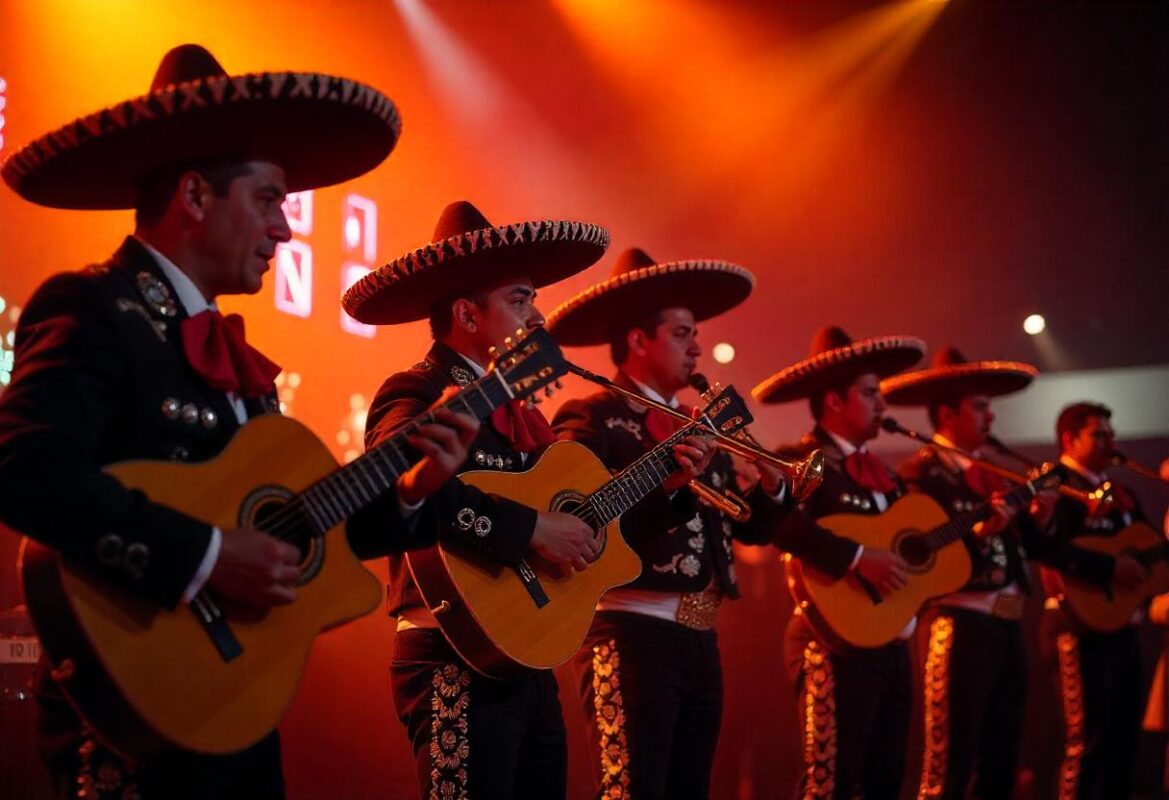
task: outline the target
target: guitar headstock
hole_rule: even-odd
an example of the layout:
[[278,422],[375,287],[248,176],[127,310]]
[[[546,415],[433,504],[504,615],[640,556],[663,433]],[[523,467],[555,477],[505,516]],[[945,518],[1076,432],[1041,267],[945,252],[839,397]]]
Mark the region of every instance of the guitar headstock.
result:
[[506,338],[504,344],[509,349],[497,354],[492,351],[492,361],[488,371],[497,372],[508,388],[509,393],[513,399],[529,399],[534,403],[541,402],[534,394],[543,388],[545,396],[550,396],[554,385],[559,386],[558,379],[568,371],[568,366],[559,346],[549,333],[543,327],[529,331],[517,330],[514,338]]
[[728,435],[732,435],[746,427],[753,421],[753,417],[742,398],[732,386],[724,387],[717,387],[717,392],[712,392],[711,396],[703,410],[702,417],[721,433]]
[[1045,466],[1031,476],[1029,484],[1035,494],[1046,491],[1057,491],[1062,483],[1062,476],[1053,466],[1049,467]]

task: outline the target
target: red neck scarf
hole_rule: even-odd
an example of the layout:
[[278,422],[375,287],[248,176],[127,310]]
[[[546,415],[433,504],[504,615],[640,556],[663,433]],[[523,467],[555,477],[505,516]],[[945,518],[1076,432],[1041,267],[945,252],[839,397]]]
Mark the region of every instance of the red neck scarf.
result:
[[184,351],[192,367],[209,385],[227,392],[233,392],[247,399],[261,398],[275,390],[274,379],[282,369],[247,343],[244,336],[244,322],[238,314],[224,315],[209,309],[182,320],[180,330]]

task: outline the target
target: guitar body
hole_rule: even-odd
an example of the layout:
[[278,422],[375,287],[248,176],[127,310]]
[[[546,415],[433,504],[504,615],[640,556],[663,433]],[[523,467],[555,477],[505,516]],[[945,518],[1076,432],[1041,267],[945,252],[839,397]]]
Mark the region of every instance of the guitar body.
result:
[[[592,622],[597,601],[606,590],[630,582],[641,574],[640,558],[623,540],[617,520],[598,533],[605,541],[600,555],[584,572],[564,571],[530,553],[527,559],[549,601],[539,608],[515,571],[466,548],[444,544],[406,554],[417,587],[453,647],[467,663],[485,676],[503,679],[519,676],[533,669],[549,669],[567,660],[578,650]],[[564,441],[552,444],[531,468],[523,472],[472,471],[459,476],[465,483],[543,511],[572,510],[592,492],[609,481],[612,476],[596,456],[580,443]]]
[[[114,749],[138,756],[179,748],[210,754],[234,753],[255,743],[275,727],[296,690],[312,642],[318,633],[373,611],[381,600],[381,584],[352,554],[342,524],[309,542],[296,602],[261,612],[224,608],[229,628],[243,648],[232,661],[222,657],[191,607],[164,610],[101,575],[64,563],[55,551],[25,539],[21,572],[29,610],[60,685],[81,714]],[[286,417],[266,414],[246,424],[216,459],[196,464],[145,461],[120,463],[105,470],[128,487],[143,490],[150,498],[226,530],[251,525],[256,518],[338,467],[324,445],[304,426]]]
[[[1062,594],[1061,606],[1073,620],[1090,630],[1103,633],[1116,631],[1130,624],[1135,612],[1152,596],[1169,591],[1169,565],[1163,557],[1146,563],[1150,574],[1145,581],[1133,588],[1127,589],[1112,585],[1111,596],[1095,584],[1071,578],[1054,570],[1043,569],[1047,578],[1052,579]],[[1113,556],[1163,550],[1167,545],[1164,537],[1145,522],[1137,522],[1111,536],[1079,536],[1072,541],[1075,546]]]
[[838,581],[805,565],[789,555],[785,557],[789,589],[816,633],[828,644],[838,649],[879,647],[895,640],[928,599],[958,590],[970,579],[972,566],[966,547],[956,542],[927,554],[912,547],[914,537],[947,523],[946,512],[933,500],[924,494],[908,494],[880,515],[834,514],[817,519],[817,524],[839,535],[851,538],[864,546],[900,553],[909,565],[909,576],[905,587],[875,602],[852,572]]

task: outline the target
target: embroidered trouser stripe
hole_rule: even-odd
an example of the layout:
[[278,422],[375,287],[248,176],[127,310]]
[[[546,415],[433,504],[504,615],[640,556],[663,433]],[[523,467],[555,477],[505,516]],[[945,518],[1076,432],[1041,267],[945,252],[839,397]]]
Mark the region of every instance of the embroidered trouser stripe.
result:
[[470,671],[451,663],[435,669],[432,682],[431,706],[432,710],[430,751],[432,770],[429,800],[468,800],[468,761],[470,753],[469,719],[467,712],[471,700],[469,689],[472,678]]
[[803,663],[803,692],[801,703],[803,713],[805,774],[801,796],[807,800],[832,797],[835,789],[837,738],[835,696],[835,682],[831,658],[818,643],[814,641],[805,646]]
[[1074,800],[1077,794],[1085,746],[1083,685],[1082,680],[1078,636],[1069,632],[1063,632],[1057,638],[1058,669],[1064,728],[1064,740],[1063,757],[1060,768],[1058,796],[1060,800]]
[[949,702],[950,660],[954,638],[954,621],[946,616],[937,616],[930,625],[929,641],[925,667],[924,684],[924,750],[921,780],[918,799],[938,797],[942,796],[945,786],[950,740]]
[[628,772],[629,759],[620,678],[620,657],[615,640],[611,639],[607,642],[593,646],[593,676],[592,685],[594,696],[595,720],[600,736],[601,798],[615,800],[628,797],[630,778]]

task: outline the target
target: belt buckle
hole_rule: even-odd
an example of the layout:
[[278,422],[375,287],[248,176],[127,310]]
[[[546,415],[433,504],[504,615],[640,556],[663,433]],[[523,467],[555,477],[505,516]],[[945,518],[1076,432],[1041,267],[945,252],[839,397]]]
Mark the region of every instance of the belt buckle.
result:
[[676,616],[676,621],[680,624],[693,630],[706,631],[714,628],[718,610],[721,604],[722,598],[721,593],[711,587],[701,592],[687,593],[682,594]]
[[996,598],[991,612],[993,616],[1009,620],[1016,621],[1020,620],[1024,616],[1025,604],[1025,600],[1023,596],[1018,594],[1000,594]]

